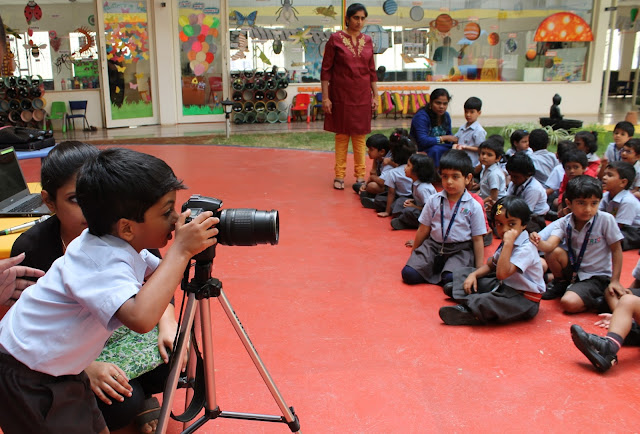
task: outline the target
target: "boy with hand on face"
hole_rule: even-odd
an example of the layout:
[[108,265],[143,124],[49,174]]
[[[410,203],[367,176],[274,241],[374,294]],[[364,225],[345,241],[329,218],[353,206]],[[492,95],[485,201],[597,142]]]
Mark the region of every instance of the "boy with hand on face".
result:
[[474,173],[478,173],[479,157],[479,145],[484,142],[486,137],[486,132],[478,121],[479,116],[481,115],[482,101],[476,97],[470,97],[465,101],[464,108],[465,124],[459,128],[455,135],[458,139],[458,143],[453,146],[454,149],[460,149],[465,151],[470,158],[474,169]]

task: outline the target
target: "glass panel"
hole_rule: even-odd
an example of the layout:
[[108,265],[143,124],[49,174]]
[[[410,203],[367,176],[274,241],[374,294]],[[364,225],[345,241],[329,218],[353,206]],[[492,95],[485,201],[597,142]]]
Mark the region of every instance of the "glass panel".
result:
[[189,116],[219,114],[224,113],[221,103],[223,87],[222,80],[222,57],[218,51],[221,45],[221,36],[219,31],[220,21],[220,0],[209,0],[196,2],[186,1],[180,1],[178,9],[178,29],[180,53],[181,80],[183,115]]
[[[371,36],[376,47],[376,65],[386,70],[382,75],[383,81],[520,81],[585,80],[586,63],[591,43],[580,38],[591,33],[593,1],[569,0],[422,0],[380,0],[365,2],[369,16],[364,32]],[[230,4],[230,29],[232,70],[262,69],[271,64],[287,68],[291,82],[318,82],[323,44],[329,34],[341,28],[342,1],[327,0],[320,6],[309,0],[236,0]],[[242,50],[238,50],[240,35],[247,35]]]
[[109,91],[110,95],[112,120],[153,117],[151,84],[147,4],[146,0],[104,1],[103,6],[104,10],[105,54],[107,59]]
[[95,3],[91,0],[78,0],[74,3],[64,0],[56,0],[48,2],[38,2],[42,15],[38,20],[35,13],[30,22],[26,21],[25,10],[25,2],[3,5],[1,11],[4,24],[16,31],[9,35],[10,48],[15,57],[16,65],[15,75],[28,76],[41,75],[44,90],[65,90],[95,88],[99,87],[99,71],[97,67],[97,51],[95,41]]

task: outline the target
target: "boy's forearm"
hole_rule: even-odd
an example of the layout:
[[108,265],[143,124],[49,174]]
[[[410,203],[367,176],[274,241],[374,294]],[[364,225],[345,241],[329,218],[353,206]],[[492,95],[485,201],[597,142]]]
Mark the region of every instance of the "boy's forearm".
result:
[[390,215],[391,213],[393,202],[395,199],[395,189],[390,187],[388,191],[387,200],[387,202],[385,212]]
[[612,275],[611,280],[619,282],[620,278],[623,259],[621,244],[621,240],[617,242],[610,245],[612,253]]
[[431,228],[422,224],[421,223],[416,233],[412,249],[412,251],[416,249],[426,240],[430,233]]
[[484,249],[483,238],[480,234],[472,237],[473,248],[474,252],[475,260],[475,268],[481,268],[484,264]]
[[147,333],[159,323],[181,281],[185,269],[190,259],[182,253],[169,249],[165,257],[156,270],[142,287],[136,296],[131,298],[124,303],[116,313],[117,318],[130,329],[141,334]]

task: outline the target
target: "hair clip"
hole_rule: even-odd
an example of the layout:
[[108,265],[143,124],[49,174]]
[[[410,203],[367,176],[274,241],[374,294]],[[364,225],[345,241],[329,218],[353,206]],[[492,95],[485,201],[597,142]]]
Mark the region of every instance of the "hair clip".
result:
[[495,215],[501,215],[503,206],[504,205],[500,204],[497,207],[497,209]]

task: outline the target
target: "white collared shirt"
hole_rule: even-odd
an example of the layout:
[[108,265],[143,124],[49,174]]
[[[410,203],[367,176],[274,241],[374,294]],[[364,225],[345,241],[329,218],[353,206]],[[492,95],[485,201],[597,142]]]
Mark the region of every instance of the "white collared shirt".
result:
[[25,292],[0,322],[0,346],[7,352],[33,370],[56,376],[78,374],[94,361],[102,350],[106,341],[115,329],[123,325],[114,315],[124,302],[137,294],[144,280],[160,263],[159,259],[145,250],[139,253],[124,240],[110,235],[96,237],[85,230],[80,236],[70,243],[65,254],[54,262],[49,271]]
[[[449,234],[445,241],[447,243],[470,241],[472,236],[483,235],[487,233],[483,207],[465,190],[461,198],[460,206],[456,215]],[[435,242],[443,243],[443,226],[441,220],[441,205],[443,213],[444,231],[445,236],[456,205],[451,206],[446,191],[442,191],[430,197],[426,203],[418,219],[421,224],[431,227],[430,236]]]

